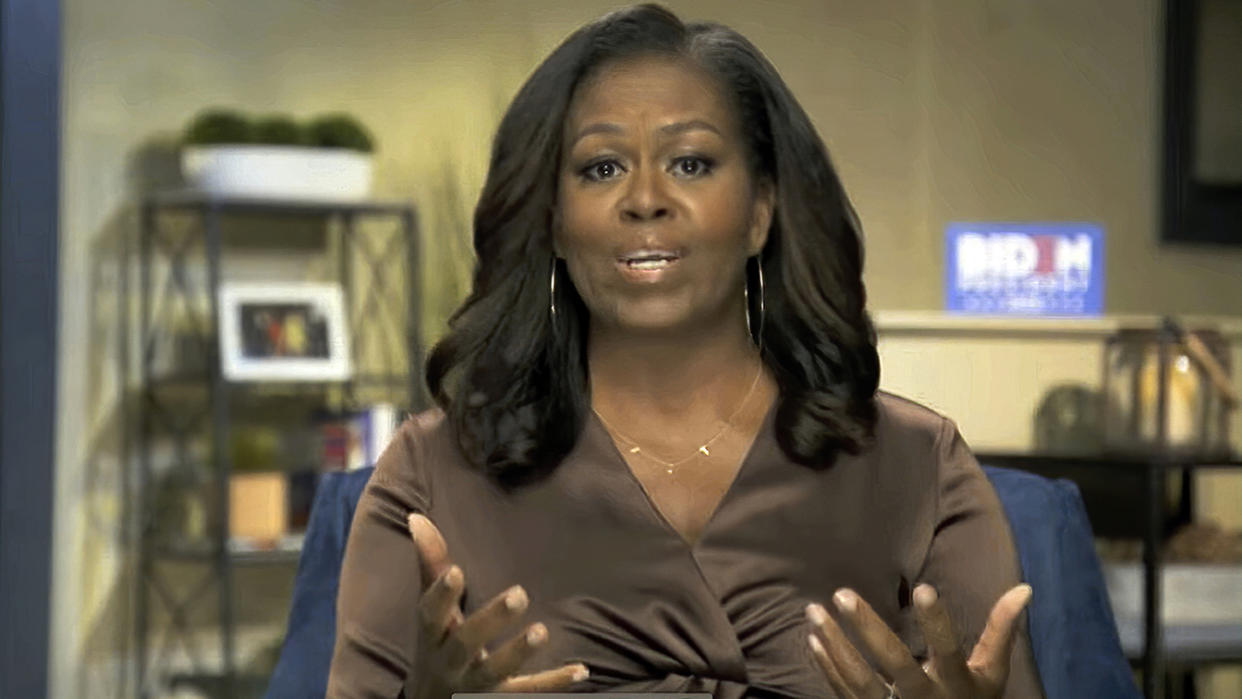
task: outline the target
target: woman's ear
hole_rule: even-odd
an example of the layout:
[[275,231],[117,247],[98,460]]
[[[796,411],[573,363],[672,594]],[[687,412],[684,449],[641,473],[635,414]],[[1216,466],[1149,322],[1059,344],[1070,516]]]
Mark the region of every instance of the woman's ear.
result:
[[758,183],[753,206],[752,224],[748,236],[748,255],[752,256],[760,253],[766,244],[773,219],[776,202],[776,186],[767,178],[763,178]]

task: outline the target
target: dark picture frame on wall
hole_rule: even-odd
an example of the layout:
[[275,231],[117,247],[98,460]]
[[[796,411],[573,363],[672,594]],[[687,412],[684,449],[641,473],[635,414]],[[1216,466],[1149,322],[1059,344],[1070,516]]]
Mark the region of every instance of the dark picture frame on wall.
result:
[[1161,241],[1171,243],[1193,243],[1242,246],[1242,80],[1237,72],[1237,61],[1242,61],[1242,41],[1232,41],[1230,37],[1242,36],[1242,4],[1231,0],[1165,0],[1164,96]]

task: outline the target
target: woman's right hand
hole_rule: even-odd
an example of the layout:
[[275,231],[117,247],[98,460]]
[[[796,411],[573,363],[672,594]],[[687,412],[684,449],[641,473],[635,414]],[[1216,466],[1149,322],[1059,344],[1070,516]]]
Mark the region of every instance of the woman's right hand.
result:
[[547,641],[547,628],[541,623],[530,624],[521,635],[510,639],[489,656],[485,646],[505,628],[523,616],[529,602],[521,586],[514,586],[496,596],[467,618],[461,613],[461,600],[465,585],[464,575],[459,567],[451,563],[443,537],[433,523],[423,515],[415,513],[408,518],[409,531],[419,551],[423,590],[419,604],[420,634],[417,653],[407,685],[408,699],[447,699],[455,692],[562,692],[575,682],[585,680],[589,671],[583,664],[570,664],[551,670],[529,674],[516,674],[536,649]]

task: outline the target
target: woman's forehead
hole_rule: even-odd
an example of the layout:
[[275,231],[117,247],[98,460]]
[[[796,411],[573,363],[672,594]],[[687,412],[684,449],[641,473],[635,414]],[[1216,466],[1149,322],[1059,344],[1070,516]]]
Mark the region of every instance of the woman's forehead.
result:
[[730,104],[720,90],[717,82],[706,70],[686,58],[650,56],[606,64],[579,86],[566,119],[566,136],[572,143],[583,129],[590,129],[601,124],[630,128],[640,122],[655,128],[696,120],[714,124],[722,134],[733,127],[734,116]]

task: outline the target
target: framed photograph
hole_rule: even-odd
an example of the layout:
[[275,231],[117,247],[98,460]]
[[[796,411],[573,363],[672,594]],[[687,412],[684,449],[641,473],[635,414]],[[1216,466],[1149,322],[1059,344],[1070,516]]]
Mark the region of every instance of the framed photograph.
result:
[[231,381],[346,381],[351,375],[350,353],[342,290],[338,284],[303,283],[223,283],[220,291],[219,322],[223,377]]

